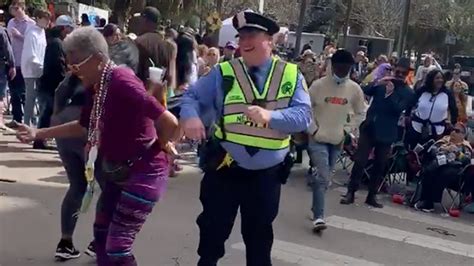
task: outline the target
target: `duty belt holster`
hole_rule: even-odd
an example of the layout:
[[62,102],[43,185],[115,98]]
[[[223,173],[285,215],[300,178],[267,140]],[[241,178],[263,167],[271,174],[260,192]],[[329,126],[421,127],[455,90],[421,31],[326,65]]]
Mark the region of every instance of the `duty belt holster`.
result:
[[284,160],[281,164],[281,168],[279,172],[279,177],[282,184],[286,184],[289,177],[291,173],[291,169],[293,168],[295,161],[295,157],[293,153],[289,152],[286,156]]
[[[209,137],[205,142],[200,152],[200,165],[201,169],[205,172],[213,172],[218,170],[222,168],[224,160],[229,156],[225,150],[221,145],[221,141],[225,141],[226,137],[226,133],[224,125],[224,118],[223,107],[222,112],[219,119],[218,123],[221,131],[222,131],[222,140],[217,139],[212,133]],[[235,78],[231,76],[223,76],[222,88],[223,90],[223,96],[224,100],[229,92],[232,88],[235,80]]]

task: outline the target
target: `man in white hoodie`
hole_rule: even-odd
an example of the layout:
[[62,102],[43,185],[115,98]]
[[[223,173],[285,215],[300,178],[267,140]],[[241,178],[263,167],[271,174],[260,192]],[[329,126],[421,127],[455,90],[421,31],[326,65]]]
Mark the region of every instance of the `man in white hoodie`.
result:
[[332,55],[331,59],[330,74],[314,82],[309,89],[313,113],[313,122],[309,129],[310,136],[308,145],[308,149],[313,167],[311,173],[313,195],[312,199],[313,225],[313,231],[318,232],[327,228],[324,220],[325,202],[325,194],[329,185],[330,176],[341,150],[344,139],[344,126],[347,122],[348,115],[353,112],[357,115],[361,115],[366,109],[363,91],[358,84],[349,79],[350,71],[355,62],[351,53],[345,50],[339,49]]
[[45,30],[49,25],[51,16],[48,11],[40,10],[35,11],[36,24],[28,27],[26,31],[25,36],[21,60],[21,69],[25,82],[26,95],[25,99],[24,116],[24,124],[29,125],[33,122],[34,110],[39,82],[39,80],[43,73],[43,68],[45,52],[47,44]]

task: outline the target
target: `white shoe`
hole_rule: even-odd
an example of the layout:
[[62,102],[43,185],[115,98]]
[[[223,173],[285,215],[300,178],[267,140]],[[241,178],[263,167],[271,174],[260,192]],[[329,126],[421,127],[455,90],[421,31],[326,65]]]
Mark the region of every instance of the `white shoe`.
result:
[[319,218],[313,221],[313,231],[316,232],[320,232],[328,228],[327,227],[327,226],[324,220],[320,218]]

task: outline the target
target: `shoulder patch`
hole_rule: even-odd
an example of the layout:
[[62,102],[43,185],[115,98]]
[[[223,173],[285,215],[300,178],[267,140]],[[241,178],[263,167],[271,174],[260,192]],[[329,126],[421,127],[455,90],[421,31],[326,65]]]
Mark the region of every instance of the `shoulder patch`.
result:
[[285,82],[281,87],[281,92],[285,95],[291,95],[293,92],[293,87],[292,83],[288,81],[289,82]]

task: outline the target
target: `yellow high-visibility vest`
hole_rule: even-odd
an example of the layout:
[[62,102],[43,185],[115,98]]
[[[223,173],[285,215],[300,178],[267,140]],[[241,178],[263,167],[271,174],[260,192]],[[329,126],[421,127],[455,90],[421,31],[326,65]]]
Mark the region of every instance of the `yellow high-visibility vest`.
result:
[[293,96],[297,87],[298,75],[298,70],[297,65],[289,63],[273,58],[270,73],[268,76],[262,94],[258,91],[248,73],[242,59],[236,59],[226,62],[220,64],[223,77],[232,77],[234,81],[229,91],[225,94],[223,110],[223,126],[225,129],[225,139],[220,125],[216,125],[215,137],[222,140],[238,144],[262,149],[275,150],[283,149],[289,147],[290,141],[290,135],[271,128],[267,125],[258,124],[250,120],[244,113],[250,105],[258,105],[268,110],[275,110],[287,108],[291,99]]

